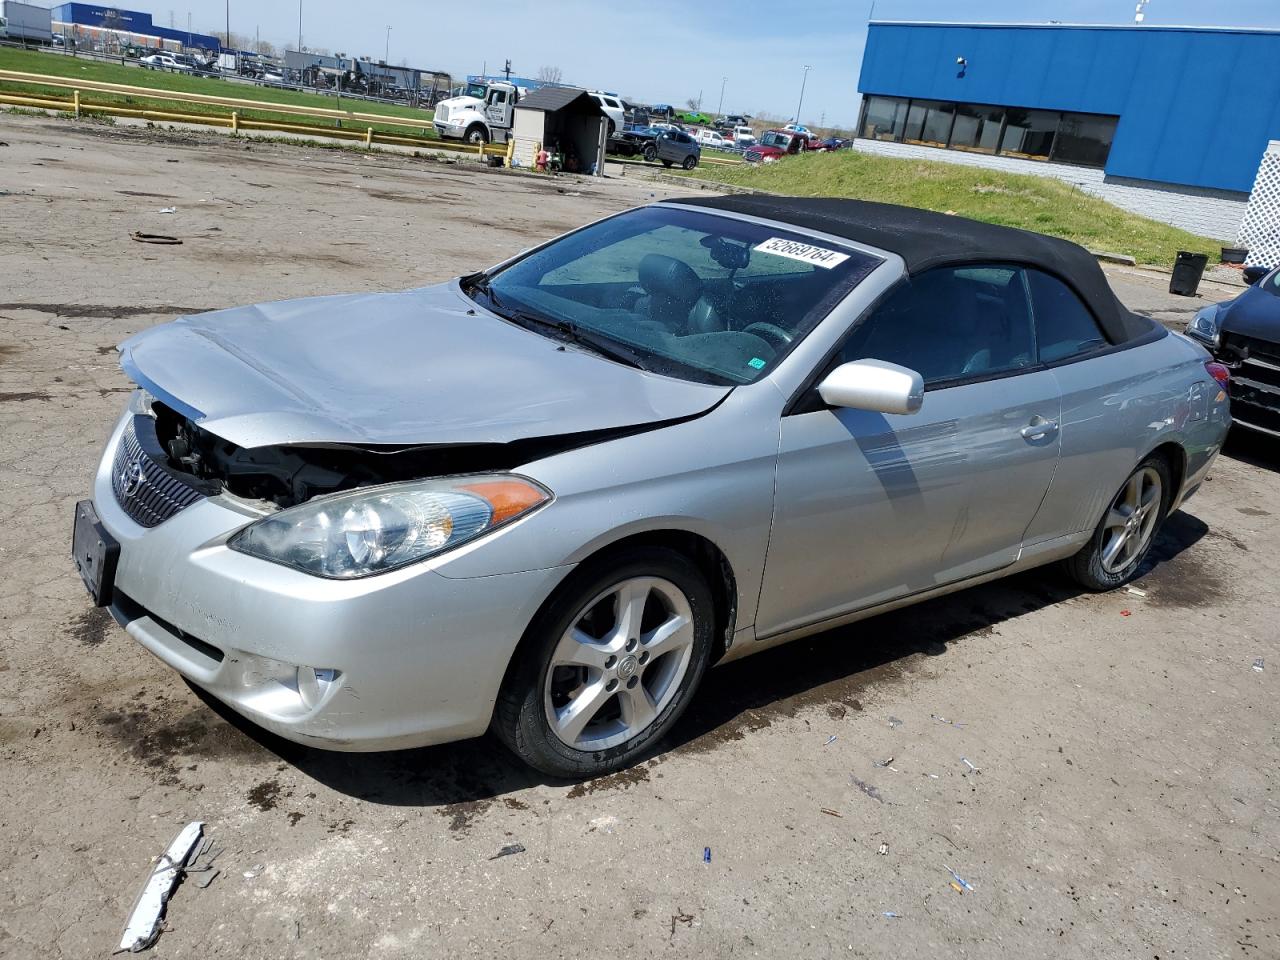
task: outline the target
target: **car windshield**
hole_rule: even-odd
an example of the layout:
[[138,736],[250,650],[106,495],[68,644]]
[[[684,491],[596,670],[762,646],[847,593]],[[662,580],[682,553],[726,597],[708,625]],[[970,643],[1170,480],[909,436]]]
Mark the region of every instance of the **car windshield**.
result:
[[762,145],[769,146],[773,146],[785,149],[789,146],[791,138],[788,134],[773,132],[765,134],[761,141]]
[[472,83],[467,86],[461,95],[483,100],[486,96],[487,90],[486,84]]
[[549,336],[568,339],[620,361],[668,376],[723,385],[747,384],[765,375],[851,290],[882,262],[874,255],[770,225],[754,223],[678,207],[652,206],[629,212],[574,232],[494,273],[465,278],[465,292],[498,315]]

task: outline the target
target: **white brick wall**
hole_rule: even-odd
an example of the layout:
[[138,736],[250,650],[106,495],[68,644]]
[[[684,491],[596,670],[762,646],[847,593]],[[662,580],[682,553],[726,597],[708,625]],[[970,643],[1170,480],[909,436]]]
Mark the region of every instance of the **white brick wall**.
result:
[[865,152],[894,157],[948,162],[1016,173],[1052,177],[1071,184],[1086,193],[1099,197],[1125,210],[1211,238],[1229,241],[1237,236],[1249,202],[1243,194],[1228,191],[1160,184],[1155,182],[1109,177],[1100,169],[888,142],[858,139],[854,147]]

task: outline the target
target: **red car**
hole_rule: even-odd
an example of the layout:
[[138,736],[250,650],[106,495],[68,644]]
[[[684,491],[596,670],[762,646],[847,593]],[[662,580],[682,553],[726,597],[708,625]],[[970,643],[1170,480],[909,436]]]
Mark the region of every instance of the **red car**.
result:
[[801,134],[776,129],[765,132],[756,144],[747,149],[744,155],[745,160],[750,163],[773,162],[783,157],[797,155],[808,149],[808,138]]

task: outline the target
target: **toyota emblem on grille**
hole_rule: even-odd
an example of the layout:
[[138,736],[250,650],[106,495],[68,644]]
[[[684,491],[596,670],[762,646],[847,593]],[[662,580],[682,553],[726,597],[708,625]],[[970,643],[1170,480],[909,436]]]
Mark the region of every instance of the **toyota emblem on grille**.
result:
[[134,459],[123,466],[119,472],[120,491],[122,496],[128,498],[136,494],[144,481],[145,477],[142,462],[138,459]]

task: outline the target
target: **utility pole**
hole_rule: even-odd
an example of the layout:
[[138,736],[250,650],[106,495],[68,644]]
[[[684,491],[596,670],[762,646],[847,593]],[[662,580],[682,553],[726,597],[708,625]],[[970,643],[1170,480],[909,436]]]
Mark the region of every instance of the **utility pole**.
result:
[[717,119],[723,118],[723,106],[725,90],[725,86],[727,82],[727,77],[722,77],[722,85],[717,113]]
[[303,30],[303,7],[302,0],[299,0],[298,29],[298,34],[297,49],[300,54],[302,52]]
[[229,6],[229,0],[226,0],[226,46],[229,50],[231,47],[230,27]]
[[511,77],[512,69],[512,65],[510,59],[505,59],[504,72],[506,81],[509,82]]
[[386,26],[386,48],[384,56],[384,64],[389,62],[389,42],[392,29],[391,25]]
[[800,117],[807,80],[808,72],[812,69],[810,65],[804,65],[804,74],[802,80],[802,85],[800,93],[800,97],[796,113],[795,122],[798,126],[801,122]]

